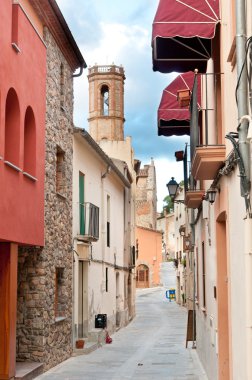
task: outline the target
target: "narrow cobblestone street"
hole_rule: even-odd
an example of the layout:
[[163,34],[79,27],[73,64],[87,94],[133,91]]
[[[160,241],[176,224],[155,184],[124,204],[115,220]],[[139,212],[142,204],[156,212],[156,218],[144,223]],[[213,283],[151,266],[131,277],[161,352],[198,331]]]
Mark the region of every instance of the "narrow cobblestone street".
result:
[[174,285],[175,273],[170,263],[164,263],[161,271],[165,287],[137,290],[137,316],[127,327],[122,329],[112,336],[113,342],[104,346],[89,354],[71,358],[36,379],[39,380],[99,380],[109,380],[137,379],[142,380],[155,379],[178,380],[186,379],[191,380],[208,380],[199,362],[196,351],[190,348],[185,349],[186,326],[187,314],[186,309],[179,306],[174,302],[169,302],[165,297],[165,290]]

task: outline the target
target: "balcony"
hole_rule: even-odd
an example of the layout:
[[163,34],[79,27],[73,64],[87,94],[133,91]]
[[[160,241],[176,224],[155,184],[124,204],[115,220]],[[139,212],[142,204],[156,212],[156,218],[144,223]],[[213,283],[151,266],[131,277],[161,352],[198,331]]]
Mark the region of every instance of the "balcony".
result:
[[201,205],[205,192],[204,190],[187,190],[185,194],[185,204],[187,208],[192,208],[194,209],[199,208],[200,204]]
[[198,128],[198,120],[197,116],[198,112],[196,105],[197,97],[196,88],[193,88],[193,92],[192,99],[194,99],[194,107],[192,107],[191,118],[192,123],[191,128],[191,138],[190,142],[191,152],[191,173],[195,181],[196,180],[214,180],[219,170],[224,164],[226,156],[226,150],[223,141],[222,121],[220,116],[221,112],[220,95],[221,97],[221,73],[209,72],[201,76],[202,94],[202,103],[201,107],[202,115],[202,124],[200,128]]
[[94,242],[98,241],[99,237],[99,208],[91,203],[90,202],[87,202],[83,203],[79,203],[79,225],[77,238],[79,241],[88,242]]
[[219,169],[223,166],[226,154],[226,150],[224,145],[208,145],[206,146],[200,146],[195,148],[194,156],[192,162],[191,172],[195,180],[213,180],[215,177]]

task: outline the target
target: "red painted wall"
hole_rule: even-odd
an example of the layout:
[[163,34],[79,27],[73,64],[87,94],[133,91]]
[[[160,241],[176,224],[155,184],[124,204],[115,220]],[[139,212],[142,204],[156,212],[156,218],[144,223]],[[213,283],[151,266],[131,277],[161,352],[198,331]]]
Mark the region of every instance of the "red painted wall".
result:
[[[1,48],[0,67],[0,241],[10,241],[22,244],[44,245],[44,201],[45,131],[46,78],[46,47],[38,35],[20,6],[16,4],[12,5],[12,0],[5,0],[1,2],[0,13],[0,44]],[[18,52],[12,47],[12,42],[16,43],[21,52]],[[12,162],[19,170],[9,166],[6,161]],[[36,178],[36,181],[30,178],[29,174]]]

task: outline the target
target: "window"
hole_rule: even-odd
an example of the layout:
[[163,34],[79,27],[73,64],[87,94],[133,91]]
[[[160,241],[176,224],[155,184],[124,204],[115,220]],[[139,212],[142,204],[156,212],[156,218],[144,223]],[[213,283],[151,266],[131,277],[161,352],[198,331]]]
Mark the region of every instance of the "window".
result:
[[86,207],[88,211],[87,213],[88,217],[88,223],[89,221],[88,228],[88,234],[94,238],[98,240],[99,236],[99,208],[96,206],[90,203],[86,203]]
[[55,276],[55,318],[60,318],[65,316],[66,299],[63,291],[64,283],[64,268],[57,267],[56,269]]
[[101,89],[101,115],[106,116],[110,115],[109,114],[109,87],[107,85],[103,85]]
[[111,196],[107,195],[107,247],[110,247],[110,197]]
[[198,301],[199,299],[199,272],[198,268],[199,270],[198,257],[198,248],[196,248],[196,297]]
[[57,147],[56,160],[56,192],[62,194],[64,194],[65,190],[65,152],[59,147]]
[[203,297],[202,299],[204,309],[206,306],[206,297],[205,280],[205,276],[206,278],[205,271],[205,257],[204,242],[202,242],[202,274],[203,290],[202,288],[203,292],[202,292]]
[[17,53],[20,52],[20,48],[18,46],[19,41],[18,37],[19,29],[19,13],[20,9],[19,8],[19,4],[12,4],[12,32],[11,40],[12,38],[12,46],[13,48]]
[[15,91],[12,87],[8,92],[6,100],[5,117],[5,160],[19,167],[20,143],[20,111],[18,98]]
[[84,200],[84,176],[80,171],[79,174],[79,217],[80,235],[84,235],[85,233],[85,219]]
[[24,172],[28,173],[35,177],[36,174],[36,133],[35,120],[33,111],[31,107],[28,107],[26,111],[25,117],[24,128]]
[[106,277],[105,278],[105,289],[107,293],[108,291],[108,269],[106,266],[105,273]]

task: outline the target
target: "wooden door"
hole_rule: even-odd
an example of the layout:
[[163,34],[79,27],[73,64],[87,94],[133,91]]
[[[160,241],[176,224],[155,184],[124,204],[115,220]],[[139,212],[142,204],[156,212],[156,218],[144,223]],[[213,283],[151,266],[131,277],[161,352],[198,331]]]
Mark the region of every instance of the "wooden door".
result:
[[148,288],[149,286],[149,268],[145,265],[142,264],[137,267],[137,279],[136,284],[137,288]]

